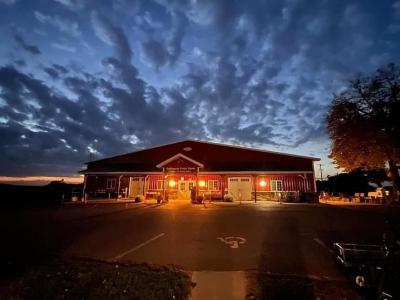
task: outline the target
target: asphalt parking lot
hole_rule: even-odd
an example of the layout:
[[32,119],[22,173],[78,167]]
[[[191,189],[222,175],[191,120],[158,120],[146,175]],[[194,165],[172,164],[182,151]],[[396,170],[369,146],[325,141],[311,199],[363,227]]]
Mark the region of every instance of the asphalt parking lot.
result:
[[61,207],[52,209],[18,210],[1,211],[1,222],[4,243],[0,250],[4,276],[25,268],[31,264],[37,264],[51,256],[60,254],[114,261],[145,262],[160,264],[174,264],[191,271],[219,271],[260,270],[275,273],[305,275],[338,280],[341,276],[330,252],[330,248],[333,242],[380,243],[384,222],[383,208],[377,207],[341,207],[325,205],[297,204],[264,204],[222,205],[210,204],[205,207],[180,202],[172,203],[163,206],[139,204],[109,204]]

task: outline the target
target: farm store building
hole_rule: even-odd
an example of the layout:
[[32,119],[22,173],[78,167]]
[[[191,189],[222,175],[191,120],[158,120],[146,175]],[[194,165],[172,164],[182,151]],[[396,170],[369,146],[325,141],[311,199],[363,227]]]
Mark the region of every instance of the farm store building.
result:
[[172,143],[121,155],[88,162],[87,169],[80,172],[84,175],[84,193],[88,199],[97,198],[134,198],[140,194],[147,198],[166,197],[170,200],[177,199],[191,200],[191,189],[195,188],[196,193],[208,199],[216,200],[231,196],[234,201],[259,200],[271,200],[275,201],[299,199],[301,192],[316,192],[314,169],[313,162],[319,160],[318,158],[302,156],[200,141],[186,140],[180,142]]

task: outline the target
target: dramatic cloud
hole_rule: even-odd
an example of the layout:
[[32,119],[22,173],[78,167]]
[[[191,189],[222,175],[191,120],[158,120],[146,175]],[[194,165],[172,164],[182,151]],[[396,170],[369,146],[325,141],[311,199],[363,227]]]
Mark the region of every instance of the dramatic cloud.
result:
[[85,2],[87,1],[81,0],[52,0],[64,6],[73,11],[76,11],[81,9],[85,6]]
[[176,13],[172,13],[174,25],[173,23],[173,28],[168,41],[168,49],[170,58],[170,64],[174,64],[180,56],[182,51],[182,41],[184,37],[185,29],[188,24],[186,16],[184,14],[174,12]]
[[131,49],[127,38],[120,27],[116,26],[106,17],[97,13],[96,11],[91,14],[91,20],[94,31],[97,37],[101,40],[109,45],[114,47],[116,54],[117,58],[122,61],[130,62],[133,54]]
[[78,50],[73,46],[71,46],[66,44],[54,42],[55,43],[51,43],[51,46],[56,49],[72,53],[74,53]]
[[[399,1],[379,2],[301,0],[297,1],[185,1],[94,1],[54,0],[50,5],[35,4],[32,19],[16,24],[24,34],[15,35],[14,40],[24,52],[35,54],[35,63],[22,53],[13,53],[8,49],[0,60],[0,152],[1,175],[70,175],[81,167],[81,163],[91,157],[100,157],[185,138],[196,138],[241,144],[322,157],[325,165],[329,164],[326,151],[329,144],[325,133],[324,118],[333,94],[340,92],[347,80],[359,72],[369,72],[383,64],[397,60],[400,47],[398,36],[400,26]],[[19,14],[14,10],[19,4],[4,6],[10,16]],[[26,42],[23,38],[30,29],[34,32]],[[0,9],[0,20],[6,20],[5,16]],[[8,0],[0,3],[13,4]]]
[[43,68],[46,73],[53,79],[58,79],[62,76],[68,73],[68,69],[67,69],[62,66],[57,64],[53,64],[52,66],[46,67]]
[[16,0],[0,0],[0,4],[8,5],[9,6],[14,4],[18,1]]
[[149,60],[157,67],[163,66],[167,62],[169,54],[168,53],[161,43],[158,42],[153,40],[149,40],[151,41],[147,41],[142,44],[143,50],[144,53]]
[[33,45],[27,44],[23,38],[19,34],[15,34],[14,37],[16,41],[23,49],[32,54],[37,55],[41,54],[41,52],[38,47],[37,47]]
[[61,17],[57,15],[52,16],[44,14],[38,11],[34,11],[34,15],[37,20],[41,23],[43,24],[52,26],[56,28],[63,33],[65,33],[74,37],[77,37],[81,35],[79,24],[77,22],[66,19]]

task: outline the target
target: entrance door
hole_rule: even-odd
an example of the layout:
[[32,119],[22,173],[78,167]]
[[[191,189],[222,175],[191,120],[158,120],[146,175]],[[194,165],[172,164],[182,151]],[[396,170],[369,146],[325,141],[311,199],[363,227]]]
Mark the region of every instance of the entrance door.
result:
[[228,193],[232,195],[235,201],[236,200],[251,200],[251,194],[252,188],[251,177],[229,177],[228,180]]
[[187,200],[191,199],[190,198],[190,194],[193,187],[195,187],[195,181],[193,180],[179,180],[178,183],[178,199]]
[[130,177],[129,196],[130,197],[135,197],[138,195],[143,195],[144,180],[143,177]]

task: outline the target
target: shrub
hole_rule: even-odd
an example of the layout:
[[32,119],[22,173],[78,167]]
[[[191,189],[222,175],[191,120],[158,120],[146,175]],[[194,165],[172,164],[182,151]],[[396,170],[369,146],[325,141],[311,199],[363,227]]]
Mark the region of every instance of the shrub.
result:
[[146,198],[142,195],[136,195],[134,201],[135,199],[135,203],[143,202],[145,199]]
[[43,265],[32,268],[21,277],[10,284],[9,295],[4,295],[6,299],[112,299],[122,300],[127,299],[188,299],[191,292],[192,284],[189,275],[177,268],[142,264],[110,263],[92,260],[80,259],[60,259],[50,261]]
[[301,192],[300,195],[300,201],[303,202],[314,203],[319,203],[318,194],[314,192]]
[[227,195],[224,195],[224,201],[227,202],[233,202],[233,196],[229,194],[225,194]]
[[198,195],[196,199],[197,203],[203,203],[204,197],[200,195]]
[[291,203],[298,202],[299,200],[299,198],[296,193],[290,192],[285,193],[282,197],[282,201],[285,202]]

